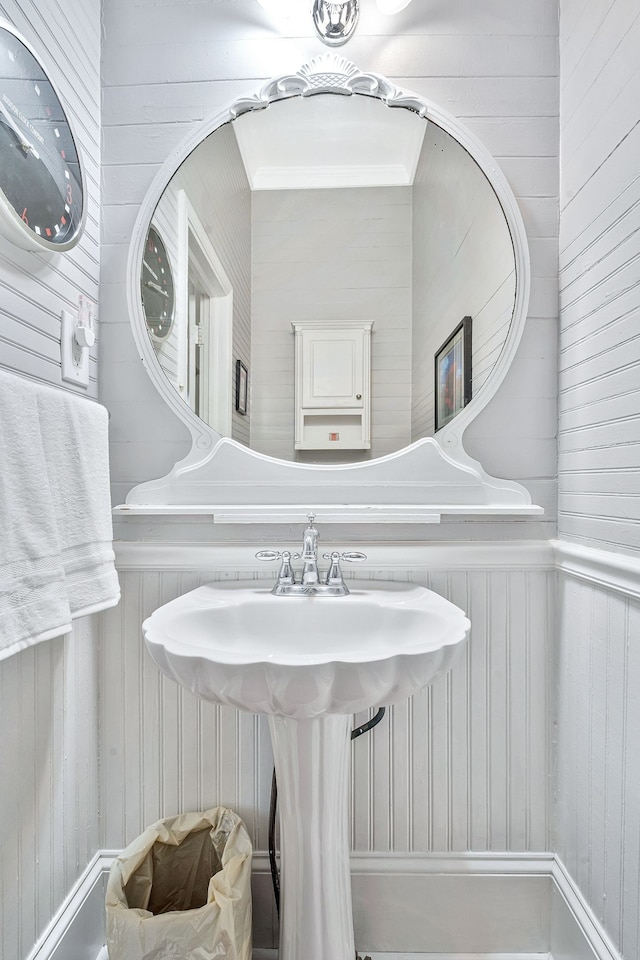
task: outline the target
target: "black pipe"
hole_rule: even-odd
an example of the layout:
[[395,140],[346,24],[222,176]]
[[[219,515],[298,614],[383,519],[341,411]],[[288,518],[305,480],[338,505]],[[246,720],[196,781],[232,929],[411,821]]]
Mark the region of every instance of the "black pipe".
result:
[[351,740],[353,740],[370,730],[381,721],[386,711],[386,707],[380,707],[374,717],[373,717],[368,721],[356,728],[351,733]]
[[279,873],[276,859],[275,840],[275,832],[277,801],[277,783],[275,767],[274,766],[272,778],[269,819],[269,824],[268,847],[273,889],[277,912],[279,917],[280,911],[280,884]]

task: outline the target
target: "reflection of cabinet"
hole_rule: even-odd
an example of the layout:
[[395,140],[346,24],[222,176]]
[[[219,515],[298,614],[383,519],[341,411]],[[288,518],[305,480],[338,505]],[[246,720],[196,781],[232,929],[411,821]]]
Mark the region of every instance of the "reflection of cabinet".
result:
[[291,323],[295,333],[295,450],[370,449],[370,399],[371,335],[373,321],[353,321],[329,322],[302,321]]

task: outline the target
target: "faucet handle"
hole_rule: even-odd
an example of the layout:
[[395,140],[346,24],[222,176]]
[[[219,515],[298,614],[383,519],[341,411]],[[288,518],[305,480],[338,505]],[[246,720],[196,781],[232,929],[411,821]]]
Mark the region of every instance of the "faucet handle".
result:
[[349,562],[361,562],[367,559],[367,555],[361,552],[357,551],[349,551],[341,554],[339,558],[341,560]]
[[339,561],[354,562],[361,562],[367,559],[366,554],[356,551],[345,552],[341,554],[337,551],[323,554],[323,559],[332,561],[332,565],[341,562]]
[[256,559],[263,561],[271,561],[281,559],[282,563],[278,576],[277,581],[278,586],[287,585],[293,585],[295,581],[295,577],[291,564],[291,560],[300,558],[300,554],[293,554],[287,550],[280,552],[273,550],[263,550],[255,554]]
[[337,550],[323,555],[323,559],[330,560],[330,565],[325,582],[329,586],[344,586],[344,582],[340,565],[340,561],[355,562],[360,562],[366,559],[366,554],[354,551],[340,554]]
[[271,561],[281,559],[289,561],[293,559],[296,560],[300,558],[300,554],[293,554],[287,550],[281,552],[273,550],[263,550],[255,554],[256,559],[263,561]]

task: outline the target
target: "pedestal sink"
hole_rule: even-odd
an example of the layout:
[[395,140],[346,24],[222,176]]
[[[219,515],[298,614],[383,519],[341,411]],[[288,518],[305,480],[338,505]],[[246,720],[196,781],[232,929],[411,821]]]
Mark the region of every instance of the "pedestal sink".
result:
[[348,824],[348,782],[352,713],[407,698],[450,668],[471,626],[461,610],[440,596],[415,584],[355,579],[348,596],[274,597],[262,581],[221,582],[204,585],[164,605],[142,624],[148,651],[163,672],[202,698],[253,712],[268,714],[278,781],[281,835],[281,880],[280,960],[355,960],[351,901]]

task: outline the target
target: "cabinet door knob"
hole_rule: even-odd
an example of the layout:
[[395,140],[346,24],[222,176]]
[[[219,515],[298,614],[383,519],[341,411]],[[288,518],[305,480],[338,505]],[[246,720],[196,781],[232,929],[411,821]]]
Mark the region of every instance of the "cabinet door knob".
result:
[[357,395],[356,393],[356,399],[360,400],[361,398],[362,400],[362,396],[359,392]]

